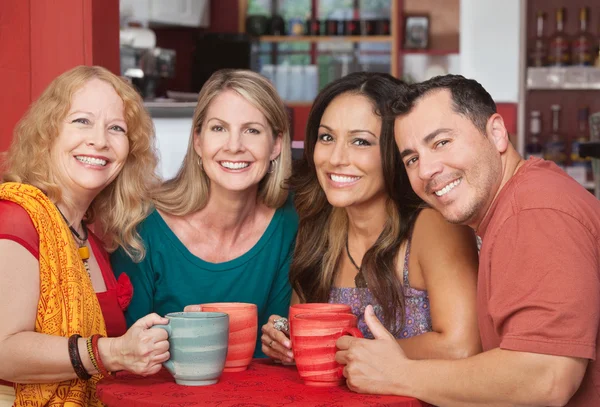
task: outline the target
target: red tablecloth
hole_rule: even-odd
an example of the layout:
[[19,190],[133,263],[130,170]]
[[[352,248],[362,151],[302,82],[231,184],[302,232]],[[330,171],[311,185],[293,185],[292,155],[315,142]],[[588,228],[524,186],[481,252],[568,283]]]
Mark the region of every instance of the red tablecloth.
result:
[[346,407],[352,406],[424,407],[429,405],[414,398],[391,396],[364,395],[351,392],[346,386],[324,387],[315,387],[304,385],[294,366],[275,365],[263,359],[253,360],[247,371],[235,373],[224,373],[216,385],[194,387],[177,385],[171,375],[164,369],[154,376],[145,378],[127,373],[120,373],[115,380],[103,379],[98,384],[97,390],[100,399],[110,407],[124,406],[133,407],[159,406],[164,407],[187,406],[250,407],[295,406]]

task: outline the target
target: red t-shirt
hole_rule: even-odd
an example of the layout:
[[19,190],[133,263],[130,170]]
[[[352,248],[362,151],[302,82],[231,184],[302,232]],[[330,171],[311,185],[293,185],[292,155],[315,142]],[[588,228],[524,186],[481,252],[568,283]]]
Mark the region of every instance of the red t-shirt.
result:
[[598,360],[600,349],[599,321],[600,317],[600,202],[553,163],[539,159],[529,159],[506,184],[496,199],[477,232],[483,240],[480,256],[478,288],[478,312],[479,326],[484,350],[499,347],[503,349],[590,359],[586,373],[579,389],[567,406],[600,406],[600,367]]
[[[129,303],[132,293],[132,287],[127,276],[123,272],[117,282],[112,270],[107,252],[103,248],[99,239],[90,231],[89,236],[89,242],[103,276],[107,291],[96,293],[101,307],[107,330],[107,336],[112,337],[120,336],[126,333],[127,327],[123,311]],[[0,239],[12,240],[23,246],[37,258],[39,257],[39,236],[27,212],[18,204],[4,200],[0,200]]]

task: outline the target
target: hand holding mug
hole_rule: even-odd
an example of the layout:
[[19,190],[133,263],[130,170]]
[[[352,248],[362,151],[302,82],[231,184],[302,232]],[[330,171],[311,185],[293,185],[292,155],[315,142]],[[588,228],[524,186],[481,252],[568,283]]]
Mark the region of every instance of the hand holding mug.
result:
[[365,322],[374,336],[373,340],[343,336],[337,340],[336,345],[339,350],[336,354],[335,359],[338,363],[344,365],[343,374],[347,379],[346,384],[353,391],[361,393],[382,394],[395,394],[399,387],[393,382],[399,380],[403,372],[411,372],[410,368],[405,365],[409,362],[400,346],[394,337],[381,323],[375,314],[370,304],[365,310]]
[[162,368],[161,364],[170,358],[169,344],[166,332],[159,330],[150,329],[153,325],[169,323],[167,319],[159,316],[158,314],[152,313],[136,321],[123,336],[116,338],[111,338],[110,353],[116,360],[118,368],[114,370],[126,370],[130,372],[144,376],[155,374]]
[[216,384],[223,371],[227,355],[229,331],[229,314],[218,312],[176,312],[165,315],[168,324],[152,326],[156,332],[162,332],[167,335],[170,348],[170,356],[163,365],[173,376],[177,384],[192,386],[200,386]]
[[291,332],[292,340],[294,344],[294,354],[298,372],[305,384],[315,386],[335,386],[344,383],[343,366],[336,362],[336,340],[345,335],[350,335],[357,338],[362,338],[361,332],[356,328],[357,318],[353,314],[345,313],[312,313],[298,314],[293,317]]

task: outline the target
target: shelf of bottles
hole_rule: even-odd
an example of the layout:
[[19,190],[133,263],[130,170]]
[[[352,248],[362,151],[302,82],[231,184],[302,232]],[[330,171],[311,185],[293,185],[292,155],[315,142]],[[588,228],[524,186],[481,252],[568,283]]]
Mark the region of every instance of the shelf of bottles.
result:
[[361,42],[380,42],[387,43],[392,41],[393,37],[389,35],[369,36],[354,35],[336,36],[296,35],[280,36],[268,35],[264,35],[257,38],[259,41],[276,43],[285,42],[313,42],[317,43],[322,42],[352,42],[356,43]]
[[529,138],[525,147],[526,157],[538,157],[553,161],[562,168],[572,177],[585,187],[592,190],[595,184],[592,169],[592,162],[590,158],[582,158],[579,154],[579,145],[590,140],[589,119],[589,108],[585,107],[581,108],[577,111],[577,122],[578,132],[570,137],[564,132],[561,126],[561,115],[562,107],[558,104],[553,104],[550,109],[551,119],[551,129],[546,135],[542,134],[542,113],[538,110],[531,110],[529,120]]
[[[594,33],[590,27],[591,13],[588,6],[570,8],[578,17],[576,31],[572,21],[568,33],[566,21],[567,10],[563,7],[558,7],[550,11],[536,11],[528,22],[536,27],[534,32],[530,31],[527,55],[528,68],[526,74],[528,125],[525,152],[526,157],[537,156],[553,161],[585,187],[593,191],[595,186],[591,159],[579,156],[579,145],[590,140],[590,115],[598,110],[600,105],[600,97],[595,91],[600,90],[600,23]],[[550,35],[546,35],[547,16],[553,14],[554,26]],[[536,0],[535,4],[543,7],[543,3]]]
[[579,30],[573,37],[565,33],[565,8],[558,8],[555,13],[556,26],[552,35],[546,37],[544,31],[546,14],[540,11],[536,12],[536,34],[529,51],[529,66],[527,74],[527,89],[600,89],[600,31],[597,38],[591,34],[589,27],[590,12],[588,7],[584,7],[579,10]]
[[561,7],[555,11],[555,17],[556,25],[554,31],[550,36],[546,37],[545,28],[546,13],[540,11],[536,12],[536,35],[531,44],[528,55],[529,59],[528,67],[547,67],[595,66],[600,68],[600,36],[592,34],[589,25],[590,12],[588,7],[582,7],[579,11],[579,29],[575,35],[570,35],[565,32],[565,8]]

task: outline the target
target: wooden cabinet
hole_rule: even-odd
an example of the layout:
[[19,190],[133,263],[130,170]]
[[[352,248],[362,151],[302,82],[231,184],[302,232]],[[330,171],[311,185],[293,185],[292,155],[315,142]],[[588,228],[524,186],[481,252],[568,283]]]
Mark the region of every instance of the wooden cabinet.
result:
[[[400,75],[406,82],[420,82],[433,76],[448,73],[458,73],[460,68],[459,44],[462,39],[461,32],[461,22],[460,15],[463,11],[462,1],[456,0],[446,0],[442,2],[438,0],[402,0],[400,3],[403,26],[399,32],[399,57]],[[405,44],[406,19],[411,16],[427,16],[429,20],[429,43],[427,49],[406,49]]]
[[[329,82],[347,73],[360,70],[388,72],[394,76],[408,80],[423,80],[426,73],[433,72],[429,67],[448,72],[456,73],[458,62],[460,0],[446,0],[442,3],[436,0],[389,0],[388,2],[378,1],[379,7],[390,7],[384,14],[389,17],[389,35],[314,36],[300,35],[268,36],[258,36],[256,49],[272,54],[267,64],[279,65],[285,52],[294,52],[302,47],[304,53],[310,56],[310,64],[318,65],[319,79],[319,89]],[[350,4],[350,2],[328,2],[317,0],[294,0],[294,7],[301,3],[311,7],[306,9],[307,15],[297,14],[286,18],[297,18],[302,22],[308,18],[321,20],[329,18],[343,20],[356,19],[360,16],[362,20],[379,19],[383,13],[377,13],[367,9],[319,10],[319,6]],[[425,49],[403,49],[405,15],[429,15],[429,47]],[[304,128],[312,100],[298,101],[289,99],[287,104],[293,109],[294,140],[303,139]],[[238,0],[238,32],[246,32],[245,22],[249,10],[254,14],[271,14],[272,10],[264,9],[257,12],[257,3],[268,4],[270,2],[254,0]],[[321,55],[333,55],[338,58],[330,63],[322,63]],[[359,2],[372,8],[375,2]],[[269,4],[280,5],[287,3],[275,0]],[[376,61],[372,63],[357,62],[367,60]],[[353,61],[349,64],[345,64],[343,59]],[[286,92],[279,92],[285,100]],[[336,70],[332,76],[326,72]],[[369,56],[363,59],[364,54]]]
[[[402,0],[389,0],[386,6],[384,1],[379,1],[378,4],[390,8],[384,12],[374,13],[370,16],[362,15],[362,20],[387,19],[389,28],[389,35],[324,35],[312,36],[306,35],[260,36],[256,38],[256,50],[263,53],[262,66],[273,65],[277,73],[280,69],[277,67],[287,63],[286,55],[293,55],[290,66],[294,67],[293,71],[298,72],[298,66],[293,66],[300,58],[299,66],[311,66],[313,72],[317,71],[317,80],[307,80],[310,84],[319,83],[316,90],[309,92],[313,97],[302,100],[288,96],[298,92],[288,92],[274,81],[280,95],[287,100],[286,105],[291,108],[292,118],[292,135],[296,145],[303,139],[306,121],[316,91],[322,89],[327,83],[348,73],[361,70],[387,72],[397,77],[401,76],[399,61],[399,42]],[[337,9],[328,11],[317,8],[327,3],[317,0],[302,0],[291,5],[297,8],[301,2],[305,6],[305,10],[293,16],[300,24],[304,24],[307,18],[320,20],[323,24],[326,18],[337,20],[356,20],[365,10],[348,9],[344,10]],[[246,19],[250,5],[250,9],[259,2],[253,3],[249,0],[238,0],[238,31],[242,33],[246,32]],[[297,80],[288,79],[290,86],[299,88]],[[260,10],[264,14],[271,14],[273,10]],[[293,18],[283,12],[284,19]]]
[[[258,37],[257,40],[262,43],[270,43],[275,44],[275,50],[277,50],[278,44],[283,44],[303,42],[311,44],[310,52],[312,56],[312,63],[315,63],[315,55],[320,52],[317,50],[318,44],[330,43],[332,44],[351,43],[356,45],[366,43],[385,43],[389,44],[389,48],[387,52],[389,56],[389,73],[395,76],[399,76],[398,54],[399,48],[398,42],[400,13],[399,12],[399,2],[395,0],[390,0],[389,24],[390,30],[390,35],[337,35],[333,36],[323,35],[316,36],[304,35],[294,35],[274,36],[266,35]],[[246,28],[245,23],[248,12],[248,6],[249,0],[239,0],[239,14],[238,18],[239,24],[239,32],[245,32]],[[313,19],[318,18],[315,8],[311,8],[309,17]],[[318,7],[318,0],[311,3]],[[379,50],[378,52],[386,52]]]

